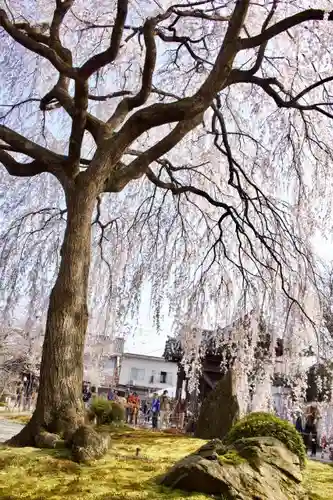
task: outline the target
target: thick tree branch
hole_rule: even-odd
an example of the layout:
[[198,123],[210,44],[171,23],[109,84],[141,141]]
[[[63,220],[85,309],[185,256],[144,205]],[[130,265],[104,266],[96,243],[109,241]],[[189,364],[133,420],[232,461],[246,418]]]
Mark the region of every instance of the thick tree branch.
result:
[[139,178],[146,173],[147,169],[151,163],[157,160],[168,152],[191,130],[200,123],[202,119],[202,115],[198,115],[190,120],[185,120],[178,123],[176,127],[167,135],[153,146],[141,154],[128,165],[123,165],[118,169],[113,172],[106,182],[103,191],[106,192],[119,192],[131,181]]
[[4,125],[0,125],[0,139],[16,149],[19,152],[40,162],[44,163],[53,162],[57,163],[63,159],[61,156],[41,146],[26,138],[20,134],[12,130]]
[[42,29],[45,30],[49,29],[48,25],[44,25],[41,27],[32,27],[29,23],[25,22],[21,22],[19,23],[15,23],[15,27],[20,30],[24,31],[31,39],[37,42],[45,45],[49,45],[50,41],[50,37],[42,32]]
[[102,96],[101,96],[89,94],[88,97],[89,100],[101,102],[107,101],[109,99],[126,96],[130,95],[133,93],[131,91],[123,90],[119,91],[118,91]]
[[56,0],[56,9],[55,9],[52,21],[50,28],[50,46],[56,50],[59,45],[62,47],[60,39],[60,28],[63,21],[68,11],[72,6],[75,0]]
[[92,74],[106,65],[109,64],[115,60],[118,54],[124,29],[128,8],[128,0],[118,0],[117,5],[117,12],[114,27],[112,33],[111,40],[109,48],[105,51],[93,56],[87,61],[83,65],[80,69],[80,76],[83,78],[88,79]]
[[145,22],[143,30],[146,49],[145,59],[142,78],[141,87],[140,91],[134,97],[125,97],[117,107],[114,113],[108,121],[108,126],[113,130],[117,128],[123,121],[129,112],[138,107],[143,105],[147,101],[152,89],[152,82],[156,61],[156,46],[154,36],[154,31],[156,23],[156,20],[149,19]]
[[[241,39],[240,44],[242,50],[254,48],[268,42],[271,39],[284,32],[285,32],[294,27],[305,22],[313,20],[324,20],[326,15],[325,10],[321,9],[308,9],[286,18],[282,20],[268,28],[258,35],[253,37]],[[328,20],[333,21],[333,9],[328,16]]]
[[[232,67],[233,62],[238,50],[238,46],[235,42],[241,30],[250,4],[250,0],[237,0],[224,40],[212,70],[198,91],[190,98],[186,98],[173,103],[163,104],[155,104],[138,111],[131,116],[119,131],[103,142],[103,147],[108,150],[110,161],[101,163],[95,162],[87,173],[90,179],[98,178],[102,181],[101,188],[111,178],[111,186],[113,179],[113,174],[119,175],[119,171],[111,173],[115,166],[119,164],[122,155],[126,150],[140,135],[154,127],[168,123],[179,122],[171,134],[175,134],[184,128],[186,131],[182,137],[196,125],[188,126],[193,123],[198,124],[202,117],[203,113],[210,105],[215,96],[227,83]],[[137,173],[135,170],[137,163],[127,171],[131,178],[126,178],[126,184],[132,179],[142,175],[141,167]],[[146,152],[146,159],[150,161],[149,157],[152,153],[153,160],[161,155],[163,151],[155,156],[155,149],[159,143]],[[168,141],[168,136],[161,141]],[[170,151],[168,146],[166,151]]]
[[[74,101],[67,91],[67,86],[62,84],[63,82],[59,80],[53,89],[45,96],[41,99],[41,103],[40,108],[43,110],[52,109],[52,103],[57,107],[59,103],[73,120],[76,112]],[[86,112],[86,128],[91,134],[95,140],[97,142],[100,135],[104,126],[104,122],[103,122],[91,114]]]
[[5,151],[0,149],[0,161],[10,175],[20,177],[30,177],[35,176],[48,171],[47,165],[37,160],[35,160],[29,163],[22,163],[18,162],[10,155]]
[[76,81],[75,84],[74,109],[69,146],[69,160],[68,164],[71,171],[71,175],[76,176],[79,172],[79,168],[81,153],[81,148],[87,120],[88,96],[88,81]]
[[6,13],[3,9],[0,9],[0,26],[4,28],[7,33],[17,42],[29,50],[45,58],[63,75],[75,79],[77,76],[77,71],[65,62],[58,54],[55,50],[34,40],[24,33],[13,24],[10,22]]

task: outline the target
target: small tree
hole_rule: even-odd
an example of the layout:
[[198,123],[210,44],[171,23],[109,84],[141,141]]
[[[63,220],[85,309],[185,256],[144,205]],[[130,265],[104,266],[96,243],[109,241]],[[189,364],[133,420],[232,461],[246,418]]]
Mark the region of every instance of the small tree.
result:
[[[164,291],[169,288],[170,307],[178,319],[185,315],[201,316],[212,298],[219,319],[224,311],[221,299],[240,285],[251,291],[254,302],[259,298],[258,283],[285,293],[291,308],[299,295],[299,306],[303,309],[301,278],[313,276],[308,251],[299,238],[304,232],[300,216],[308,205],[307,185],[302,182],[304,163],[321,172],[331,158],[331,140],[320,133],[331,128],[330,87],[333,76],[320,62],[329,56],[331,14],[322,9],[301,9],[292,2],[266,2],[202,0],[173,2],[165,0],[89,2],[70,0],[23,2],[13,0],[0,11],[1,40],[4,57],[1,77],[5,110],[0,128],[0,161],[9,175],[20,179],[13,183],[3,176],[6,193],[3,212],[9,217],[30,205],[30,211],[5,228],[2,258],[4,282],[10,283],[6,289],[7,305],[13,305],[21,271],[22,287],[33,296],[38,312],[48,306],[36,412],[27,426],[12,442],[32,446],[40,429],[74,431],[84,419],[81,395],[85,334],[88,322],[87,302],[89,270],[98,284],[112,286],[109,302],[101,304],[95,293],[90,310],[107,311],[111,302],[112,322],[121,312],[120,304],[133,305],[143,282],[151,278],[157,324]],[[118,231],[106,258],[102,244],[110,242],[111,230]],[[91,244],[99,250],[99,259],[91,258]],[[56,221],[65,225],[64,233],[53,228]],[[53,287],[48,301],[45,295],[51,280]],[[63,238],[58,265],[58,243]],[[39,269],[45,280],[36,280]],[[23,97],[12,104],[13,95]],[[286,200],[294,203],[290,213]]]

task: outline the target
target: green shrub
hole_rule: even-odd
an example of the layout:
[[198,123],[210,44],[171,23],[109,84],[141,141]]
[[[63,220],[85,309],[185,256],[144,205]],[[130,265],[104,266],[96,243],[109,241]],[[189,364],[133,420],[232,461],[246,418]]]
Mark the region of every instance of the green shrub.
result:
[[96,417],[98,425],[112,422],[112,416],[111,418],[112,408],[112,402],[100,397],[95,397],[97,398],[92,399],[90,410],[91,414],[92,414]]
[[116,402],[112,402],[112,407],[111,411],[112,415],[112,422],[123,422],[125,419],[125,409],[121,404]]
[[7,403],[0,401],[0,407],[7,407]]
[[124,421],[125,417],[125,411],[122,405],[118,403],[110,401],[100,397],[97,397],[92,400],[89,413],[90,419],[96,417],[98,426],[99,425],[109,424],[113,422],[119,422]]
[[234,425],[227,435],[224,441],[227,445],[232,444],[241,439],[255,437],[274,437],[280,441],[292,452],[299,457],[302,468],[305,463],[306,453],[304,444],[301,436],[292,424],[286,421],[280,419],[274,415],[262,412],[255,412],[246,416]]

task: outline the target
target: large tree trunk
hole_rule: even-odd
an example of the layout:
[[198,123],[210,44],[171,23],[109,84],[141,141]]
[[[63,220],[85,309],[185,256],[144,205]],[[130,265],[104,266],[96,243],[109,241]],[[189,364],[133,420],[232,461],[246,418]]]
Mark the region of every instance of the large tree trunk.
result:
[[91,248],[91,222],[95,198],[87,189],[82,188],[67,194],[67,223],[61,253],[61,262],[58,276],[50,296],[40,372],[40,382],[36,408],[31,420],[23,430],[8,443],[19,446],[36,446],[36,437],[43,431],[60,434],[67,440],[84,421],[84,411],[82,397],[83,361],[85,338],[88,320],[87,295]]

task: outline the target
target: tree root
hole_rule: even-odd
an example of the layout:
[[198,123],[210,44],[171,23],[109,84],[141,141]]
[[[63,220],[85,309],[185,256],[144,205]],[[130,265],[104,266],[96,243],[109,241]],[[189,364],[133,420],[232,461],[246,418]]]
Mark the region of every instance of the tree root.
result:
[[80,463],[88,463],[96,459],[103,457],[107,452],[110,446],[110,435],[106,433],[98,433],[91,427],[87,425],[83,425],[77,428],[73,433],[72,429],[70,433],[70,438],[66,439],[66,432],[63,433],[65,439],[61,439],[60,434],[51,433],[37,425],[31,420],[21,431],[21,432],[5,443],[9,446],[18,447],[33,447],[51,449],[56,449],[67,448],[71,449],[73,461]]
[[99,434],[91,427],[84,425],[77,429],[77,430],[73,435],[69,444],[71,445],[73,460],[80,463],[87,463],[93,460],[103,457],[107,452],[110,446],[110,438],[109,434]]
[[66,445],[65,441],[61,439],[59,435],[51,433],[45,431],[41,431],[35,438],[35,444],[37,448],[55,449],[64,448]]
[[8,446],[15,447],[34,447],[35,445],[35,439],[34,435],[38,433],[33,424],[30,420],[26,426],[16,435],[11,438],[7,441],[4,443]]

